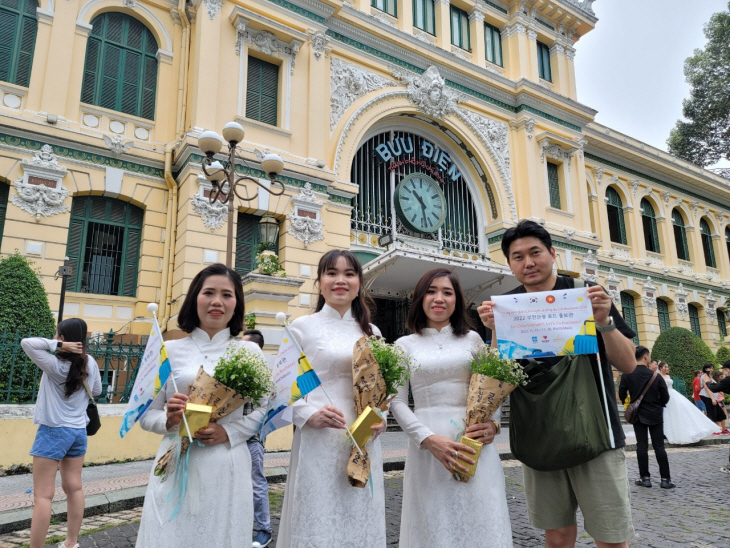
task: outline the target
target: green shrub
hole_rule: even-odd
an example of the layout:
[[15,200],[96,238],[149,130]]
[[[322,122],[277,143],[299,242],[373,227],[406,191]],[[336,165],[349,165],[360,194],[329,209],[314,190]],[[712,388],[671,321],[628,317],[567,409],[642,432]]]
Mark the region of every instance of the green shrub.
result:
[[692,385],[695,370],[701,369],[704,364],[708,362],[717,365],[716,358],[706,343],[687,329],[677,327],[673,327],[662,332],[657,339],[653,347],[651,355],[652,359],[665,361],[669,364],[672,376],[676,376],[684,380],[689,390]]
[[27,359],[18,344],[21,337],[36,336],[51,338],[55,332],[55,320],[51,312],[46,292],[30,262],[17,252],[0,260],[0,338],[4,338],[5,342],[0,353],[0,393],[11,385],[12,390],[25,390],[25,392],[10,395],[13,403],[31,402],[39,378],[38,371]]
[[722,366],[726,361],[730,360],[730,349],[724,345],[719,347],[716,353],[716,360],[718,365]]

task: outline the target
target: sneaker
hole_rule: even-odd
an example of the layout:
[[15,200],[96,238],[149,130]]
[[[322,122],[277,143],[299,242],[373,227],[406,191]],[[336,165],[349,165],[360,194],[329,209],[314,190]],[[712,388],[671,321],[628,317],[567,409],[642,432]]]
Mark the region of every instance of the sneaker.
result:
[[643,477],[635,481],[635,485],[644,487],[651,488],[652,486],[650,479],[650,477]]
[[272,533],[264,531],[258,531],[254,537],[252,547],[255,548],[263,548],[267,546],[271,543],[272,537]]
[[[57,548],[69,548],[66,544],[65,541],[63,541],[58,544]],[[77,542],[74,546],[70,547],[71,548],[79,548],[79,544]]]
[[724,429],[726,430],[721,431],[722,436],[723,435],[727,435],[730,434],[730,430]]
[[712,435],[721,435],[721,432],[713,432]]
[[676,487],[676,485],[668,478],[662,478],[661,481],[660,487],[664,489],[672,489]]
[[730,465],[728,465],[720,468],[720,471],[724,473],[730,474]]

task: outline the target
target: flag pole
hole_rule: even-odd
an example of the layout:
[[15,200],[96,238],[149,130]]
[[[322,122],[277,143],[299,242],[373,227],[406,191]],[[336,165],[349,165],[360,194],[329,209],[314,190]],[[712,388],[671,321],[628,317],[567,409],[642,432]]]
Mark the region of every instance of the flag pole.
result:
[[597,352],[596,354],[600,380],[601,382],[601,389],[602,397],[604,405],[608,429],[609,438],[611,449],[615,449],[615,441],[612,426],[608,409],[608,403],[606,394],[605,383],[603,376],[602,361],[601,363],[600,352]]
[[[159,324],[157,318],[156,313],[158,310],[158,305],[155,303],[150,303],[147,307],[148,311],[152,313],[153,317],[153,322],[156,333],[162,342],[163,341]],[[190,431],[184,410],[183,412],[182,419],[186,429],[191,445],[193,442],[192,434]],[[173,387],[175,392],[179,393],[172,369],[170,366],[170,377],[172,381]]]
[[[285,313],[281,312],[276,314],[276,318],[282,325],[285,331],[291,339],[296,347],[300,355],[304,354],[303,349],[296,338],[289,329]],[[362,455],[363,453],[360,447],[357,443],[349,429],[345,424],[345,429],[348,436],[360,454]],[[330,404],[330,405],[335,406],[325,389],[323,384],[320,384],[320,387]]]

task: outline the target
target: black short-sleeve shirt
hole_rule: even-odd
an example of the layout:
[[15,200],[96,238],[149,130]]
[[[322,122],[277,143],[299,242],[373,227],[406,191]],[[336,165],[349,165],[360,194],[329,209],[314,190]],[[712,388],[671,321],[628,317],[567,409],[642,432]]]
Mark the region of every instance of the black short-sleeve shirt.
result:
[[[600,374],[596,355],[590,356],[596,386],[600,397],[600,379],[599,374],[603,376],[609,415],[613,432],[616,448],[625,447],[625,438],[617,407],[612,369],[607,357],[604,343],[601,334],[597,332],[597,336],[601,365]],[[618,330],[628,338],[633,339],[636,335],[626,322],[613,304],[612,304],[610,313]],[[574,288],[574,278],[558,275],[555,285],[552,290],[556,291]],[[540,362],[547,365],[555,365],[562,357],[540,358]],[[527,293],[523,284],[519,287],[504,294]],[[592,286],[597,284],[586,281],[586,286]],[[604,404],[602,396],[600,400],[603,408]]]

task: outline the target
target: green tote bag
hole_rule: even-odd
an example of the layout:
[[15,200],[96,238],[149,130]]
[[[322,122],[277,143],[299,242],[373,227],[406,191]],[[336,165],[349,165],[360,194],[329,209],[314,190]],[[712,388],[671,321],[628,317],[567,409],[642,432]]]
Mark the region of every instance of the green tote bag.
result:
[[527,386],[517,388],[510,396],[510,445],[513,456],[527,466],[540,471],[552,471],[565,469],[588,462],[610,448],[608,429],[599,394],[588,355],[574,355],[565,357],[551,368],[535,360],[529,360],[524,370],[531,376]]

